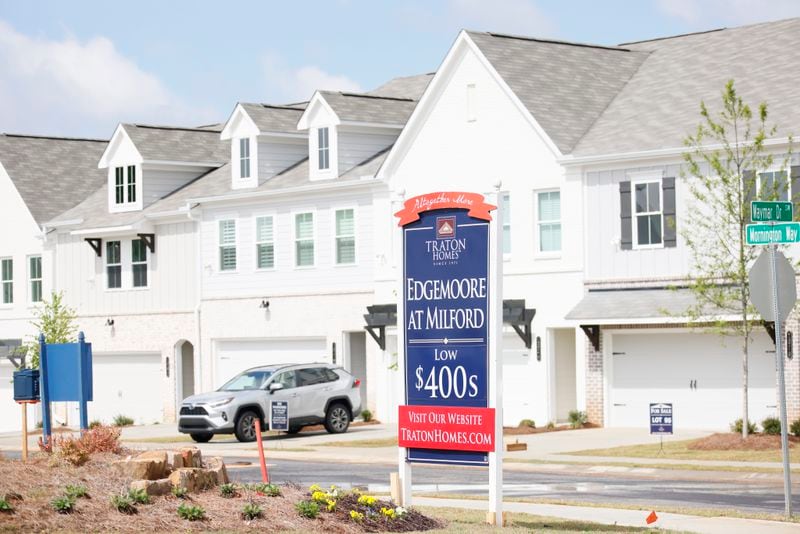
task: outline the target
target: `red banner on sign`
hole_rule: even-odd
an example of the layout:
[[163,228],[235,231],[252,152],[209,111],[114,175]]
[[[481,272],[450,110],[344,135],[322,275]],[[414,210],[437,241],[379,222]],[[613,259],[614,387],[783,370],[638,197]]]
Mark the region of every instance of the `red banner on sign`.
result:
[[449,208],[468,209],[468,215],[475,218],[491,221],[490,211],[495,210],[496,206],[484,202],[484,197],[478,193],[458,192],[436,192],[417,196],[405,201],[403,209],[397,212],[395,216],[400,218],[398,225],[402,227],[419,219],[419,213],[439,209]]
[[400,405],[399,410],[399,428],[398,439],[400,447],[486,452],[495,451],[495,409],[491,408],[429,406],[418,406]]

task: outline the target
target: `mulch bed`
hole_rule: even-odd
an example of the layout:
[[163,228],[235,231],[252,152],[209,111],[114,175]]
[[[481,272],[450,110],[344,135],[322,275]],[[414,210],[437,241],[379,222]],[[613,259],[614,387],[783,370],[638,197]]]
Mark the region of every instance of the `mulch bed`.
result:
[[[516,427],[503,427],[503,435],[523,435],[572,430],[577,430],[569,426],[557,426],[553,428],[542,427],[540,428],[534,428],[527,426],[520,426]],[[582,428],[586,429],[591,428],[597,428],[600,426],[592,423],[591,423],[585,423]]]
[[[781,450],[781,435],[750,434],[747,440],[742,439],[741,433],[716,433],[688,444],[687,448],[693,450],[750,450],[754,451],[773,450]],[[800,443],[800,437],[788,436],[790,448],[799,443]]]
[[[221,497],[217,489],[191,495],[187,501],[170,496],[152,498],[152,505],[138,505],[136,515],[125,515],[110,506],[110,497],[127,491],[130,480],[118,476],[111,466],[112,461],[121,458],[110,454],[94,454],[89,462],[80,467],[61,463],[53,457],[40,453],[26,463],[0,457],[0,497],[6,497],[15,509],[13,513],[0,513],[0,532],[154,532],[193,531],[278,532],[283,531],[353,533],[365,532],[422,530],[442,527],[443,523],[411,510],[403,519],[389,520],[380,516],[380,502],[377,507],[378,515],[368,516],[359,525],[348,516],[353,507],[346,499],[357,500],[357,496],[347,496],[341,500],[336,512],[321,512],[317,519],[300,518],[294,506],[295,502],[309,498],[308,489],[290,485],[281,486],[282,497],[270,497],[243,490],[240,497],[230,499]],[[58,514],[50,506],[51,500],[62,495],[66,486],[81,484],[88,488],[89,498],[79,498],[72,514]],[[183,502],[204,507],[207,519],[200,521],[187,521],[178,517],[176,510]],[[263,517],[252,521],[242,520],[240,514],[243,506],[252,500],[263,508]]]

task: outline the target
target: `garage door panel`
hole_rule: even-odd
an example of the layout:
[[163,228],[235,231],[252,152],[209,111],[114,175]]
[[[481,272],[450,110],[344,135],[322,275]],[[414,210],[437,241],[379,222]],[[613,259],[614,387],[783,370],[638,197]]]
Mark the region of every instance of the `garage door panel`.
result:
[[[662,334],[618,334],[613,336],[613,346],[610,395],[611,407],[610,424],[614,426],[647,427],[649,418],[649,402],[672,402],[676,428],[724,429],[731,422],[741,416],[742,392],[741,348],[738,339],[698,333],[666,333]],[[776,412],[774,348],[767,335],[755,335],[750,351],[749,366],[749,399],[751,420],[758,421]]]
[[6,432],[19,431],[21,427],[21,421],[20,408],[13,400],[13,385],[12,381],[13,371],[13,367],[9,365],[0,365],[0,432]]
[[244,370],[255,367],[267,365],[321,362],[326,360],[326,340],[322,338],[306,338],[302,339],[272,339],[227,341],[218,341],[215,361],[214,388],[217,388]]
[[150,354],[93,354],[93,401],[88,404],[89,420],[99,420],[110,424],[116,415],[125,415],[134,419],[137,424],[144,424],[163,421],[163,401],[161,391],[161,355],[157,353]]

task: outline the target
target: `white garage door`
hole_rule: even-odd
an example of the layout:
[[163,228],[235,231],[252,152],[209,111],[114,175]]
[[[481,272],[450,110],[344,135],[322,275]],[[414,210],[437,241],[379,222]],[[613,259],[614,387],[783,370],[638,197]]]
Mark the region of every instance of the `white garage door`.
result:
[[[742,396],[741,348],[738,338],[722,338],[718,335],[697,333],[666,333],[662,334],[614,334],[612,338],[612,360],[610,396],[610,426],[623,427],[649,427],[649,403],[673,403],[674,428],[727,429],[729,424],[741,416]],[[758,423],[766,417],[776,415],[775,358],[773,344],[765,333],[757,332],[751,345],[749,364],[749,419]]]
[[150,354],[93,354],[93,401],[88,404],[89,421],[100,420],[107,424],[112,422],[114,417],[121,414],[133,418],[137,424],[146,424],[163,421],[163,412],[161,355],[157,353]]
[[20,431],[21,427],[21,411],[19,407],[13,400],[13,386],[12,379],[14,366],[0,364],[0,432],[5,432]]
[[218,341],[217,346],[214,377],[214,388],[219,387],[235,375],[249,368],[267,365],[318,362],[327,361],[326,342],[324,338],[307,338],[309,339],[278,340]]

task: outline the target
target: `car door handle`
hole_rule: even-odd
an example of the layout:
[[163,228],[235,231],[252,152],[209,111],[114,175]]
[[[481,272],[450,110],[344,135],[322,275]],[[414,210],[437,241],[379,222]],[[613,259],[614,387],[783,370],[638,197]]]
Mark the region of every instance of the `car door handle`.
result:
[[294,393],[289,396],[292,398],[298,397],[298,393]]

